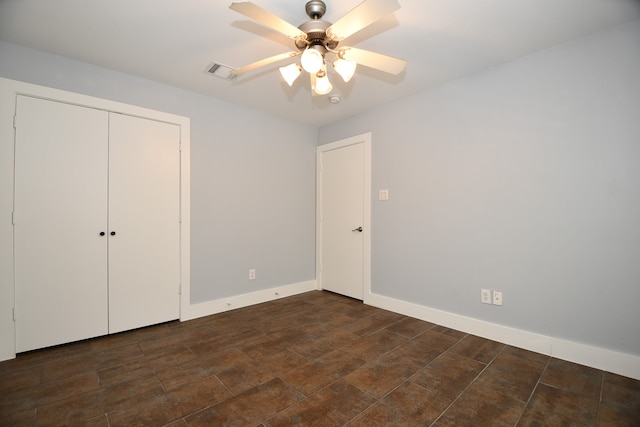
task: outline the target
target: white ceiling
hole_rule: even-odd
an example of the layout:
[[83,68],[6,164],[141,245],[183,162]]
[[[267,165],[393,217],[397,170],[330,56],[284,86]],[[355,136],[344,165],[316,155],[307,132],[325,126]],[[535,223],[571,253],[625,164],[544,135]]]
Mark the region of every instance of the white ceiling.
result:
[[[0,0],[0,40],[71,58],[205,94],[231,102],[261,110],[305,124],[320,126],[345,118],[390,101],[576,38],[640,17],[640,0],[399,0],[401,9],[340,43],[406,59],[408,63],[406,71],[397,77],[360,66],[350,84],[343,84],[336,75],[331,75],[335,93],[343,97],[340,104],[329,104],[327,96],[311,98],[308,79],[301,78],[290,88],[282,80],[277,68],[287,63],[279,63],[253,72],[234,82],[208,75],[205,71],[214,61],[236,68],[260,59],[295,49],[291,40],[229,9],[229,0]],[[308,19],[304,10],[306,0],[252,0],[258,5],[297,26]],[[328,9],[324,19],[332,23],[359,4],[362,0],[325,0]]]

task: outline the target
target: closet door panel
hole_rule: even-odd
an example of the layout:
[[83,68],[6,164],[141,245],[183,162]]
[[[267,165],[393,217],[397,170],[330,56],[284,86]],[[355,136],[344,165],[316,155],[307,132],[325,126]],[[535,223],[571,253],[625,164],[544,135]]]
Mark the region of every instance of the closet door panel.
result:
[[113,113],[110,116],[109,233],[109,332],[113,333],[179,318],[179,302],[180,256],[179,250],[180,156],[179,148],[180,132],[179,126],[151,120]]
[[15,268],[16,348],[20,352],[107,334],[107,236],[100,236],[100,232],[107,231],[107,163],[108,112],[24,96],[18,96],[16,112],[14,236]]

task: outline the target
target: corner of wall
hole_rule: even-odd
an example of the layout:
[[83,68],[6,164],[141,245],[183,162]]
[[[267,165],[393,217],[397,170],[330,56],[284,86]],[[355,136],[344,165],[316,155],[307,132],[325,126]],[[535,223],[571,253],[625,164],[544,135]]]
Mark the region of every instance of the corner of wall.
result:
[[245,294],[232,296],[225,298],[189,305],[181,316],[181,321],[185,321],[253,305],[295,295],[313,290],[317,290],[316,280],[302,282],[280,286]]

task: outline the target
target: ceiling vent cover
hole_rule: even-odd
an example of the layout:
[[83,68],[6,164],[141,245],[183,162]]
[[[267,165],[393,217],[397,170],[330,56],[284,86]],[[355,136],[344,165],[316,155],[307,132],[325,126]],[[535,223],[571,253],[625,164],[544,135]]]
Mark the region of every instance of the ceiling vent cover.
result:
[[207,68],[206,72],[211,75],[227,80],[235,80],[238,76],[230,74],[233,70],[233,68],[219,63],[211,63]]

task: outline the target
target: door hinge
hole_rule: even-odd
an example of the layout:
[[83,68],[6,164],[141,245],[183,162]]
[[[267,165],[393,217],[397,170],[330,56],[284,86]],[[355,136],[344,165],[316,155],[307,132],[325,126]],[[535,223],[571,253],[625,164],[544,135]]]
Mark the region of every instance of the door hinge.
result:
[[13,128],[16,129],[17,127],[17,114],[13,116]]
[[15,213],[16,212],[12,211],[11,216],[11,221],[12,225],[15,225]]
[[181,284],[178,284],[178,294],[181,295],[182,293],[182,289]]
[[16,320],[15,311],[15,307],[13,308],[12,309],[12,316],[14,323]]

